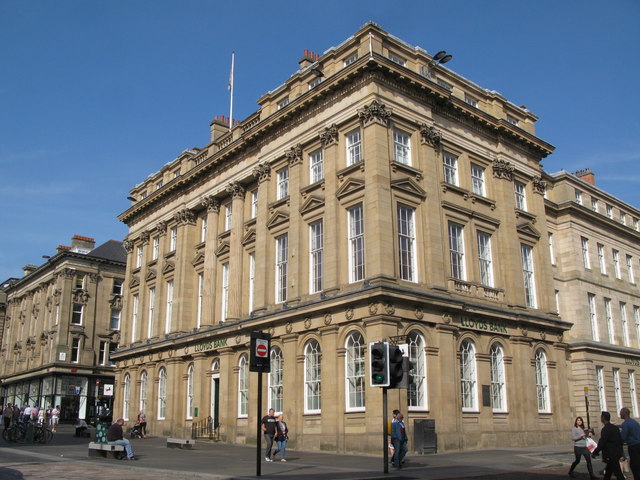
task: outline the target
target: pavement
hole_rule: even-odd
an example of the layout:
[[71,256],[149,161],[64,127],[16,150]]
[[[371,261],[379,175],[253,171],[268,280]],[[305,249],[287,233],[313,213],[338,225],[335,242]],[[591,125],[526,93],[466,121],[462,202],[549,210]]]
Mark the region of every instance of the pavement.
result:
[[[255,446],[242,446],[198,440],[192,450],[166,448],[166,437],[151,437],[131,440],[138,461],[129,461],[88,457],[88,439],[73,437],[73,427],[61,425],[50,444],[42,445],[25,445],[5,442],[0,436],[0,480],[85,480],[89,479],[140,480],[240,480],[257,478],[257,454]],[[389,472],[384,474],[384,458],[362,455],[299,451],[287,449],[287,462],[265,462],[261,455],[260,478],[271,479],[279,478],[313,480],[329,479],[344,480],[384,479],[389,480],[413,479],[538,480],[568,478],[568,468],[574,458],[571,445],[453,452],[424,455],[409,454],[402,469],[388,468]],[[586,466],[583,460],[576,470],[576,478],[588,479]],[[598,459],[593,461],[595,471],[602,470],[604,464]]]

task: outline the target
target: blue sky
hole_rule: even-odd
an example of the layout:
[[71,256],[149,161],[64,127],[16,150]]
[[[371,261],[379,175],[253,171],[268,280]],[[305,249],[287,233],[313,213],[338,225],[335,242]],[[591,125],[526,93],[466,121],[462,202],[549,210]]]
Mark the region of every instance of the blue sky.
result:
[[495,90],[538,115],[537,134],[557,148],[543,163],[546,171],[592,169],[599,187],[640,208],[640,124],[638,87],[640,75],[640,4],[639,0],[471,1],[304,1],[104,0],[0,0],[0,280],[20,274],[26,263],[42,264],[42,255],[53,255],[58,244],[68,244],[73,234],[94,237],[98,244],[110,239],[123,239],[128,229],[115,218],[129,206],[128,190],[186,149],[208,144],[209,123],[215,115],[229,115],[228,83],[231,52],[236,51],[234,118],[242,120],[256,110],[258,97],[282,84],[295,70],[305,48],[320,53],[346,39],[370,19],[399,38],[433,53],[444,48],[455,57],[447,66],[485,88]]

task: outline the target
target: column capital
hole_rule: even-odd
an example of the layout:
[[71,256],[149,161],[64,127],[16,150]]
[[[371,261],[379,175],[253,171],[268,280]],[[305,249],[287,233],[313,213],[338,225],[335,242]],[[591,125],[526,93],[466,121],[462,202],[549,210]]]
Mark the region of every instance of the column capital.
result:
[[208,213],[219,213],[220,209],[220,204],[219,200],[212,195],[202,197],[201,204],[206,208]]
[[370,125],[368,124],[378,123],[388,128],[389,121],[392,111],[391,109],[386,107],[386,105],[374,99],[371,104],[365,106],[358,111],[358,115],[364,127]]
[[335,123],[327,127],[318,134],[320,138],[323,146],[325,148],[338,143],[338,129]]
[[245,187],[240,184],[240,183],[236,181],[231,181],[226,187],[226,191],[231,194],[234,199],[236,198],[240,198],[240,199],[244,198],[245,191],[246,191]]

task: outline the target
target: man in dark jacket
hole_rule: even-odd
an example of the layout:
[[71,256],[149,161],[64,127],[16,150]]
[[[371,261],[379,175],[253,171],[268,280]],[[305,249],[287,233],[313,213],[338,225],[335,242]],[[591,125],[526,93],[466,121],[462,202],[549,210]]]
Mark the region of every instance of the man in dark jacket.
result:
[[124,439],[122,425],[124,425],[124,419],[121,418],[111,425],[107,431],[107,440],[108,444],[113,445],[120,445],[124,446],[127,458],[127,459],[132,460],[138,460],[134,455],[133,450],[129,441],[130,440]]
[[621,435],[618,427],[610,423],[610,413],[604,410],[601,414],[601,421],[603,425],[597,447],[593,452],[593,457],[597,456],[601,451],[603,455],[603,459],[606,463],[604,480],[610,480],[614,472],[618,480],[626,480],[621,470],[619,461],[623,454],[623,445]]
[[404,418],[402,413],[398,413],[394,422],[392,422],[392,431],[391,438],[394,448],[394,452],[392,464],[399,470],[402,466],[403,459],[407,452],[407,442],[408,438],[406,432],[405,425],[403,421]]

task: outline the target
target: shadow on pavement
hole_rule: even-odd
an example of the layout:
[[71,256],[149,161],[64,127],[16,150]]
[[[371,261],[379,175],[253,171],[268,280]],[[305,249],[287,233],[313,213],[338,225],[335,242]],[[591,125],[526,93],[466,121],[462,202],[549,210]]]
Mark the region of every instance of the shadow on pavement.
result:
[[4,467],[0,467],[0,478],[4,480],[23,480],[24,478],[23,474],[20,472],[16,470],[9,468]]

